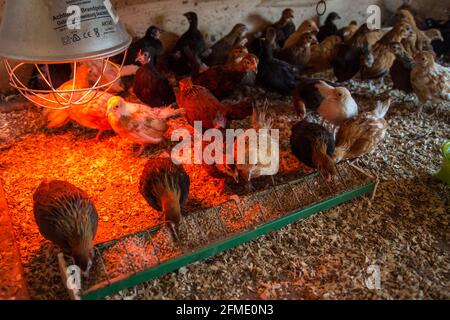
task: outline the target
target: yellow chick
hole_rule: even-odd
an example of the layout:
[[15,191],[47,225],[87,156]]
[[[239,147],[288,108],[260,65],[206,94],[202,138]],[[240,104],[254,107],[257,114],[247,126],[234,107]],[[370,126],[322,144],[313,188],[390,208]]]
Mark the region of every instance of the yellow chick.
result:
[[141,155],[144,151],[146,146],[150,144],[158,144],[163,141],[164,135],[169,128],[166,121],[169,118],[182,115],[184,110],[182,109],[174,109],[170,107],[162,108],[152,108],[145,105],[126,102],[123,98],[116,96],[109,99],[107,110],[107,118],[114,131],[119,135],[141,145],[138,155]]

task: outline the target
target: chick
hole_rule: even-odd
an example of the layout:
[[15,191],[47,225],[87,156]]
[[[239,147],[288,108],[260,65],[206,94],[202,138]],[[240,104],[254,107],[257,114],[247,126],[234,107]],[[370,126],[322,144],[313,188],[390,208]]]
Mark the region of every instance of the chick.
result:
[[342,39],[338,35],[334,35],[328,37],[318,44],[312,46],[311,51],[311,57],[307,66],[309,68],[313,70],[313,72],[318,72],[327,70],[332,67],[332,63],[338,55],[339,46],[342,42]]
[[225,64],[227,60],[227,56],[230,51],[234,46],[237,43],[243,38],[244,38],[248,30],[247,26],[243,24],[236,24],[233,28],[230,33],[216,43],[211,47],[212,52],[207,58],[206,62],[209,66]]
[[[64,121],[68,121],[66,114],[67,114],[67,109],[63,110],[55,110],[57,109],[61,109],[61,105],[57,102],[62,100],[58,93],[50,93],[48,94],[42,94],[36,95],[30,98],[31,102],[39,106],[43,105],[47,107],[47,109],[43,111],[45,112],[47,117],[55,118],[54,122],[56,126],[62,125]],[[89,76],[90,70],[88,66],[82,65],[78,65],[76,69],[76,74],[72,79],[67,81],[57,88],[57,91],[84,89],[89,88]],[[86,93],[78,92],[73,92],[72,101],[76,101],[82,97]],[[71,96],[71,91],[66,93],[59,93],[65,100],[69,100]],[[61,116],[62,120],[60,122],[55,120]]]
[[[278,139],[270,133],[270,129],[272,129],[272,119],[268,114],[267,105],[260,109],[261,110],[254,109],[253,113],[252,124],[253,129],[258,135],[259,143],[256,145],[245,144],[245,159],[244,163],[239,162],[237,150],[240,150],[239,145],[240,139],[244,139],[248,135],[248,131],[244,131],[241,136],[237,137],[234,143],[236,169],[241,177],[248,183],[248,189],[251,190],[251,180],[263,176],[272,176],[278,173],[279,167],[279,150],[280,148]],[[262,156],[266,159],[261,159],[261,143],[264,140],[267,145],[266,153]],[[252,159],[259,159],[254,163],[250,162]]]
[[152,52],[153,51],[152,47],[146,47],[139,52],[136,60],[140,62],[141,66],[136,74],[133,87],[133,91],[138,98],[144,103],[150,105],[148,106],[157,107],[168,106],[175,102],[175,95],[173,89],[168,80],[165,76],[161,74],[151,62]]
[[290,95],[297,84],[297,76],[298,70],[292,65],[284,61],[277,59],[273,56],[273,50],[270,39],[262,39],[261,44],[262,52],[261,50],[260,61],[258,67],[258,71],[257,78],[258,82],[270,90],[283,95]]
[[435,52],[437,57],[442,57],[440,56],[445,55],[450,56],[450,19],[445,22],[438,21],[432,18],[426,18],[426,24],[427,28],[434,28],[439,30],[441,34],[443,39],[442,41],[436,40],[432,42],[433,49]]
[[344,122],[339,129],[336,139],[336,147],[332,158],[337,162],[342,160],[355,158],[374,151],[384,138],[386,132],[388,127],[388,123],[384,118],[390,106],[390,100],[383,102],[378,102],[374,111],[363,113]]
[[335,23],[336,21],[341,19],[341,17],[335,12],[331,12],[327,17],[325,22],[324,25],[319,27],[319,31],[317,35],[317,38],[319,42],[321,42],[325,39],[330,36],[337,35],[338,33],[338,29]]
[[289,48],[283,49],[277,54],[277,57],[297,67],[300,72],[308,63],[311,57],[311,46],[317,43],[317,39],[313,33],[309,32],[305,32],[305,33],[301,35],[299,42],[295,45]]
[[175,72],[179,75],[184,75],[192,73],[197,74],[204,68],[202,59],[206,57],[208,52],[203,35],[201,33],[198,29],[198,15],[194,12],[189,12],[184,14],[189,23],[189,28],[180,38],[177,42],[170,57],[169,64],[173,70]]
[[404,48],[401,43],[394,42],[389,45],[392,52],[393,52],[396,58],[390,70],[390,76],[393,83],[393,89],[400,90],[408,94],[413,92],[411,84],[411,71],[414,65],[414,60]]
[[331,64],[335,75],[339,82],[343,82],[349,80],[355,76],[360,70],[362,63],[371,68],[374,59],[372,50],[367,37],[369,33],[372,33],[367,26],[367,24],[363,24],[351,38],[344,43],[342,43],[337,46],[337,53]]
[[306,32],[310,32],[317,33],[319,30],[314,20],[310,19],[309,20],[305,20],[299,27],[286,41],[282,49],[291,47],[295,45],[299,40],[302,34]]
[[38,187],[34,193],[33,197],[34,203],[33,207],[35,220],[42,236],[51,241],[58,246],[67,254],[73,257],[76,264],[87,275],[92,264],[93,254],[93,240],[97,232],[98,220],[98,215],[95,206],[86,193],[68,182],[53,180],[49,181],[45,179]]
[[[221,103],[209,90],[204,87],[193,84],[191,78],[185,78],[180,81],[180,89],[176,96],[178,105],[185,110],[188,123],[193,127],[195,121],[202,121],[202,127],[206,129],[217,128],[226,128],[229,121],[236,120],[240,120],[244,119],[252,114],[251,104],[246,99],[234,105],[226,105]],[[224,121],[218,121],[219,119]]]
[[190,186],[190,178],[182,166],[174,164],[169,155],[163,155],[162,156],[148,160],[140,178],[140,192],[150,206],[154,209],[162,212],[164,221],[168,223],[176,239],[178,240],[178,229],[181,219],[181,208],[188,197]]
[[[90,92],[74,92],[73,97],[73,101],[76,101],[82,98],[86,103],[74,105],[69,108],[61,109],[45,109],[44,111],[47,121],[47,128],[57,128],[63,126],[71,120],[87,128],[94,129],[98,129],[99,131],[96,137],[96,141],[98,142],[103,132],[112,129],[107,120],[106,114],[107,102],[113,96],[108,93],[94,90]],[[89,67],[86,65],[82,65],[77,68],[77,74],[75,88],[80,89],[87,88],[89,85]],[[72,80],[69,81],[60,88],[63,90],[71,89],[73,86]],[[57,99],[51,94],[47,95],[47,99]],[[63,93],[62,95],[68,99],[70,94],[71,93]],[[51,107],[59,107],[54,102],[55,106],[51,103],[46,102]]]
[[367,42],[366,42],[361,49],[353,44],[347,44],[343,43],[338,45],[337,49],[337,53],[331,63],[333,70],[334,74],[339,82],[344,82],[351,79],[360,72],[362,66],[369,68],[373,65],[374,61],[374,57],[373,52],[371,48]]
[[395,60],[395,56],[390,49],[390,43],[395,42],[400,42],[408,37],[413,33],[413,29],[409,24],[402,22],[395,24],[392,30],[387,33],[373,46],[372,50],[374,58],[374,62],[370,67],[366,66],[362,66],[361,71],[361,78],[369,80],[374,79],[380,79],[383,81],[385,76],[387,75]]
[[406,50],[408,50],[409,54],[413,55],[417,50],[422,50],[423,46],[431,45],[431,41],[424,32],[417,27],[416,21],[413,15],[410,11],[405,9],[402,9],[397,11],[395,18],[396,22],[403,22],[409,24],[413,30],[413,34],[410,36],[402,40],[402,44],[403,44]]
[[337,35],[339,35],[344,41],[345,42],[349,41],[358,30],[359,29],[358,26],[357,22],[354,20],[353,20],[346,26],[342,28],[338,31]]
[[[136,64],[136,60],[138,52],[143,49],[149,47],[153,47],[152,54],[150,60],[152,64],[157,65],[158,59],[161,55],[164,49],[163,45],[160,39],[163,30],[156,26],[152,25],[147,29],[144,37],[132,43],[128,49],[126,55],[125,65],[129,65]],[[123,60],[123,54],[117,56],[113,59],[115,63],[121,64]]]
[[294,17],[295,18],[293,9],[287,8],[283,10],[281,19],[271,26],[273,28],[276,30],[276,42],[279,48],[283,48],[286,41],[295,31],[296,27],[293,21]]
[[418,27],[423,28],[426,26],[425,21],[425,19],[422,14],[415,9],[411,6],[412,0],[403,0],[403,4],[397,8],[397,12],[399,12],[401,10],[405,10],[411,13],[412,16],[416,22]]
[[450,68],[441,65],[435,62],[434,54],[430,52],[424,51],[416,54],[414,58],[415,62],[415,65],[411,72],[411,84],[414,91],[422,104],[429,102],[434,103],[446,103],[450,102]]
[[294,108],[299,116],[303,119],[306,115],[306,109],[312,110],[316,111],[319,107],[323,101],[324,97],[320,92],[316,86],[320,82],[324,82],[332,87],[336,87],[337,85],[329,81],[319,79],[303,77],[299,79],[299,82],[293,94],[293,102]]
[[95,140],[97,142],[99,141],[104,131],[112,130],[112,128],[108,121],[106,114],[107,107],[109,99],[114,96],[107,93],[103,92],[94,91],[89,94],[87,99],[91,99],[88,103],[77,106],[71,107],[69,110],[69,118],[84,127],[98,130]]
[[243,79],[244,79],[248,72],[255,72],[257,71],[259,59],[254,54],[247,54],[240,62],[223,65],[219,65],[212,67],[193,78],[193,83],[196,85],[202,86],[206,88],[210,91],[220,100],[227,98],[239,87]]
[[151,108],[145,105],[126,102],[122,97],[116,97],[109,98],[107,112],[107,118],[114,131],[119,135],[141,145],[138,155],[143,153],[147,145],[152,144],[158,144],[163,141],[164,135],[168,128],[166,121],[168,118],[178,116],[185,111],[181,109],[172,109],[171,107],[161,108]]
[[344,87],[334,87],[322,81],[321,81],[314,85],[319,91],[324,98],[317,110],[322,119],[326,120],[335,126],[341,124],[345,120],[355,116],[358,114],[358,107],[349,90]]
[[290,140],[291,150],[296,157],[301,163],[310,168],[317,169],[321,174],[325,180],[329,181],[337,174],[335,164],[331,157],[335,149],[335,141],[333,135],[322,126],[318,124],[309,122],[304,119],[293,126]]
[[423,45],[422,50],[430,51],[434,51],[434,47],[436,42],[440,42],[443,43],[444,41],[443,35],[442,34],[440,30],[435,28],[430,28],[432,29],[425,30],[424,32],[427,37],[428,37],[429,41]]

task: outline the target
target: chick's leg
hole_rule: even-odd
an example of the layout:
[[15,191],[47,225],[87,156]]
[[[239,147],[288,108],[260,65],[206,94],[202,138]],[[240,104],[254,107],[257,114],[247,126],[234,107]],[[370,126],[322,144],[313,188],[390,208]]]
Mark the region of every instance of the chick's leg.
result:
[[104,131],[103,130],[99,130],[97,136],[96,134],[95,142],[97,143],[99,142],[102,135]]

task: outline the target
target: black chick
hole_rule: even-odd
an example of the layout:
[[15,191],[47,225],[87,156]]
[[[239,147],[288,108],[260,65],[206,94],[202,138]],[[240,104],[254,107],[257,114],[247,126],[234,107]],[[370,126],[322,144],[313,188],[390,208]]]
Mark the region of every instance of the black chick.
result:
[[436,40],[432,42],[433,49],[437,57],[441,57],[443,55],[450,56],[450,16],[447,22],[438,21],[432,18],[427,18],[425,21],[427,29],[434,28],[438,29],[440,31],[443,38],[443,41]]
[[306,78],[304,77],[299,80],[298,84],[293,93],[293,102],[294,108],[300,117],[304,118],[306,115],[306,109],[313,110],[317,110],[324,98],[319,91],[315,85],[321,81],[326,83],[331,86],[336,87],[337,85],[329,81],[320,79],[312,78]]
[[273,49],[271,41],[268,39],[260,39],[261,52],[258,66],[257,81],[268,89],[283,95],[290,95],[297,84],[297,69],[287,62],[274,58],[273,53]]
[[243,24],[236,24],[230,32],[229,34],[228,34],[217,42],[211,47],[211,53],[207,59],[207,63],[209,66],[220,65],[225,64],[227,61],[229,52],[233,49],[233,47],[244,39],[246,34],[248,30],[247,26]]
[[335,164],[331,157],[335,148],[335,140],[332,134],[325,128],[319,124],[307,122],[306,120],[302,120],[293,126],[290,139],[291,149],[293,153],[300,162],[310,168],[318,169],[324,178],[329,182],[336,173],[337,173]]
[[279,48],[283,48],[284,44],[289,37],[291,35],[295,32],[296,28],[296,27],[293,21],[294,17],[294,13],[293,9],[289,8],[288,8],[284,10],[283,11],[280,20],[271,26],[272,27],[277,31],[276,36],[276,42]]
[[205,58],[208,54],[204,38],[200,31],[198,29],[198,15],[194,12],[189,12],[184,14],[189,23],[189,28],[180,38],[177,42],[169,59],[170,66],[178,75],[197,74],[200,72],[203,64],[202,58]]
[[337,35],[338,33],[338,29],[335,23],[335,21],[341,19],[341,17],[335,12],[331,12],[327,17],[325,22],[323,26],[319,27],[319,31],[317,35],[317,38],[319,42],[323,41],[326,38],[333,35]]
[[[367,64],[373,63],[373,57],[371,49],[366,41],[362,39],[369,30],[367,24],[363,24],[347,43],[342,43],[338,45],[338,53],[331,63],[333,70],[338,82],[344,82],[354,77],[360,70],[361,64],[361,60]],[[363,42],[363,46],[359,46],[359,42]]]
[[[153,25],[148,28],[144,37],[138,40],[131,44],[127,52],[126,60],[124,64],[127,65],[137,64],[136,60],[139,52],[145,48],[153,47],[151,59],[151,63],[156,66],[159,58],[163,51],[163,45],[160,39],[161,34],[163,30]],[[117,63],[121,64],[123,59],[123,54],[114,57],[113,61]]]
[[411,83],[411,71],[414,66],[414,60],[404,48],[401,43],[394,42],[389,45],[391,50],[395,54],[396,58],[389,72],[393,83],[393,89],[397,89],[402,91],[406,93],[412,93],[413,89]]
[[133,90],[135,94],[142,102],[147,104],[152,107],[161,107],[170,105],[175,102],[176,98],[172,87],[169,81],[165,76],[161,74],[151,62],[151,58],[153,55],[154,47],[146,47],[138,53],[137,61],[141,62],[141,66],[136,73],[134,83]]
[[98,215],[94,204],[88,197],[86,193],[68,182],[54,180],[50,181],[44,180],[38,187],[34,193],[33,197],[34,203],[34,214],[35,220],[43,237],[51,241],[60,247],[66,254],[70,255],[74,258],[75,262],[83,271],[88,272],[92,263],[93,255],[93,240],[97,232],[98,220]]
[[190,183],[190,178],[181,165],[175,165],[169,155],[166,155],[151,159],[147,163],[140,178],[140,192],[150,206],[154,209],[162,212],[164,220],[168,223],[176,239],[178,240],[178,229],[181,219],[181,207],[187,199],[189,193]]

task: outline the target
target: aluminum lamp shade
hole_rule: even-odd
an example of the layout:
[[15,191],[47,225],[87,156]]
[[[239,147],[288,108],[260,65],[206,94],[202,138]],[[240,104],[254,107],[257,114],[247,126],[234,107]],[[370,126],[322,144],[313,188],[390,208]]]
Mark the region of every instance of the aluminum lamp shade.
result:
[[[119,20],[109,0],[7,0],[0,29],[0,53],[9,76],[10,86],[16,89],[26,98],[34,104],[48,109],[64,109],[85,104],[100,97],[105,92],[120,78],[126,54],[123,56],[122,65],[115,64],[109,58],[125,51],[129,46],[132,40]],[[72,67],[72,82],[61,87],[55,88],[49,69],[50,64],[70,63]],[[45,85],[45,89],[36,89],[28,87],[28,79],[21,79],[20,74],[30,65],[34,66]],[[79,83],[86,83],[76,81],[76,75],[81,63],[89,64],[89,87],[80,87]],[[100,71],[91,76],[92,68],[96,68]]]
[[[126,50],[131,42],[131,38],[117,19],[116,14],[109,1],[99,0],[7,0],[0,29],[0,56],[12,60],[30,63],[58,63],[110,57]],[[79,26],[75,25],[79,16]]]

